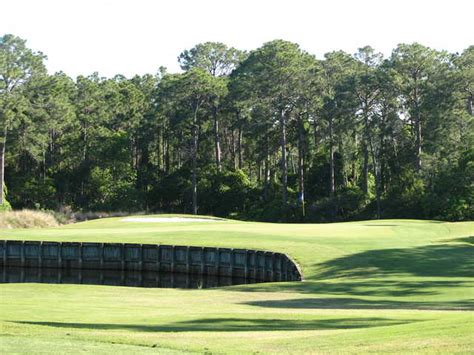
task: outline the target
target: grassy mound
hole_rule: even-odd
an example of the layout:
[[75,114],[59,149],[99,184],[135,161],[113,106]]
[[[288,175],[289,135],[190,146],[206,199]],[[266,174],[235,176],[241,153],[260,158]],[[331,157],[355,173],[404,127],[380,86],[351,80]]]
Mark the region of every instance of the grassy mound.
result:
[[38,211],[28,210],[22,210],[20,211],[10,211],[0,212],[0,228],[6,229],[19,228],[35,228],[56,227],[59,225],[56,219],[50,214]]
[[2,238],[14,239],[148,243],[264,249],[287,253],[299,263],[305,276],[305,282],[254,284],[203,290],[146,289],[138,288],[79,285],[13,284],[0,285],[0,341],[6,352],[47,352],[57,348],[67,352],[86,352],[233,353],[276,352],[299,353],[364,353],[368,352],[429,353],[472,353],[474,349],[472,333],[474,322],[474,222],[448,223],[432,221],[394,220],[313,225],[236,222],[228,220],[217,223],[153,223],[123,222],[121,218],[111,218],[47,229],[2,230]]

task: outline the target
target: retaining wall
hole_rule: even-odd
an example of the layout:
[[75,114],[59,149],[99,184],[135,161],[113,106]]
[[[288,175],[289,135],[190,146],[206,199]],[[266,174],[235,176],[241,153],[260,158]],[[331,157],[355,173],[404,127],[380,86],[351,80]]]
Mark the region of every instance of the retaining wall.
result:
[[183,246],[142,244],[70,242],[23,241],[0,240],[0,265],[16,267],[27,267],[75,269],[114,270],[141,271],[153,271],[247,278],[260,281],[298,281],[302,279],[302,275],[296,264],[285,254],[273,252],[241,249]]

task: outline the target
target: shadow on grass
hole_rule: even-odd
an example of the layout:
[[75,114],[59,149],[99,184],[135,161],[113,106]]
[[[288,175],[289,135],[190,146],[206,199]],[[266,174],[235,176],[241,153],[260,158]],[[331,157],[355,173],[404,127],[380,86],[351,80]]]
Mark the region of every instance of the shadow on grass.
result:
[[449,241],[465,243],[474,245],[474,236],[470,236],[468,237],[452,239]]
[[445,288],[472,287],[474,290],[474,282],[464,281],[439,280],[431,281],[404,281],[382,280],[362,280],[360,281],[340,281],[336,282],[314,281],[283,283],[275,283],[271,285],[263,285],[255,284],[250,286],[235,286],[227,289],[232,291],[255,292],[291,292],[305,294],[360,296],[391,297],[397,297],[414,296],[418,295],[427,296],[439,294],[439,288]]
[[439,244],[412,248],[396,249],[388,249],[370,250],[330,260],[326,262],[316,265],[322,272],[318,274],[309,278],[314,279],[344,277],[371,277],[401,274],[416,276],[461,277],[474,277],[474,250],[473,246],[464,244]]
[[420,320],[404,320],[375,317],[366,318],[342,318],[307,320],[269,319],[218,318],[208,318],[178,322],[161,325],[91,323],[39,322],[26,321],[13,323],[22,324],[46,326],[60,328],[66,328],[104,330],[121,330],[145,332],[190,332],[211,331],[216,332],[239,331],[285,331],[347,329],[367,328],[383,326],[387,326],[411,323]]
[[[463,243],[451,244],[440,244],[400,249],[386,249],[370,250],[345,256],[314,265],[310,268],[317,272],[307,276],[305,282],[279,283],[268,285],[236,286],[227,289],[231,291],[260,292],[288,292],[317,295],[324,297],[333,295],[356,296],[393,297],[420,296],[431,296],[445,292],[449,289],[463,289],[463,294],[467,293],[469,288],[474,289],[474,281],[453,279],[433,280],[432,277],[454,278],[459,277],[474,277],[474,247],[470,244],[472,237],[460,239]],[[402,304],[391,304],[396,308],[408,308],[412,309],[422,307],[442,309],[464,307],[472,310],[472,304],[450,304],[440,301],[438,305],[432,304],[421,305],[414,302]],[[371,307],[368,303],[362,306],[369,308],[378,308],[382,306],[375,301]],[[349,307],[352,302],[347,302],[341,305],[339,301],[338,307],[342,306]],[[416,277],[416,280],[404,280],[405,277]],[[389,304],[382,304],[383,307],[389,307]]]
[[306,299],[274,300],[264,301],[257,301],[247,302],[243,304],[261,307],[278,308],[309,309],[402,309],[411,310],[415,309],[420,310],[474,310],[474,299],[461,302],[439,302],[435,303],[431,302],[408,302],[380,300],[366,300],[354,298],[308,298]]
[[397,224],[366,224],[362,226],[369,227],[395,227],[400,225]]

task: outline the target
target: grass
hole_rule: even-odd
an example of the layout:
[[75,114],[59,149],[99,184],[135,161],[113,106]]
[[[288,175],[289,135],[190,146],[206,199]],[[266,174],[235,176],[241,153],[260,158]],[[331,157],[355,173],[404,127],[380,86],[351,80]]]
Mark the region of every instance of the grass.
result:
[[184,245],[240,247],[286,252],[299,263],[304,273],[305,282],[255,284],[202,290],[152,289],[80,285],[14,284],[0,285],[0,351],[6,353],[77,352],[100,353],[184,353],[188,352],[209,353],[299,352],[316,353],[472,353],[474,349],[474,222],[446,223],[434,221],[394,220],[313,225],[256,223],[229,221],[202,223],[146,223],[120,222],[121,218],[112,218],[47,229],[13,229],[0,232],[0,239],[157,243]]

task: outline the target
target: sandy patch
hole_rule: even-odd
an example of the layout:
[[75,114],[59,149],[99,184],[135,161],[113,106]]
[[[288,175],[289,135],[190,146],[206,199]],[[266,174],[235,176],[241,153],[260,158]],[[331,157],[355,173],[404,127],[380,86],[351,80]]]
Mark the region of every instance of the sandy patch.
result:
[[193,222],[217,222],[222,220],[216,219],[195,218],[187,217],[127,217],[120,220],[123,222],[129,222],[152,223],[172,223]]

